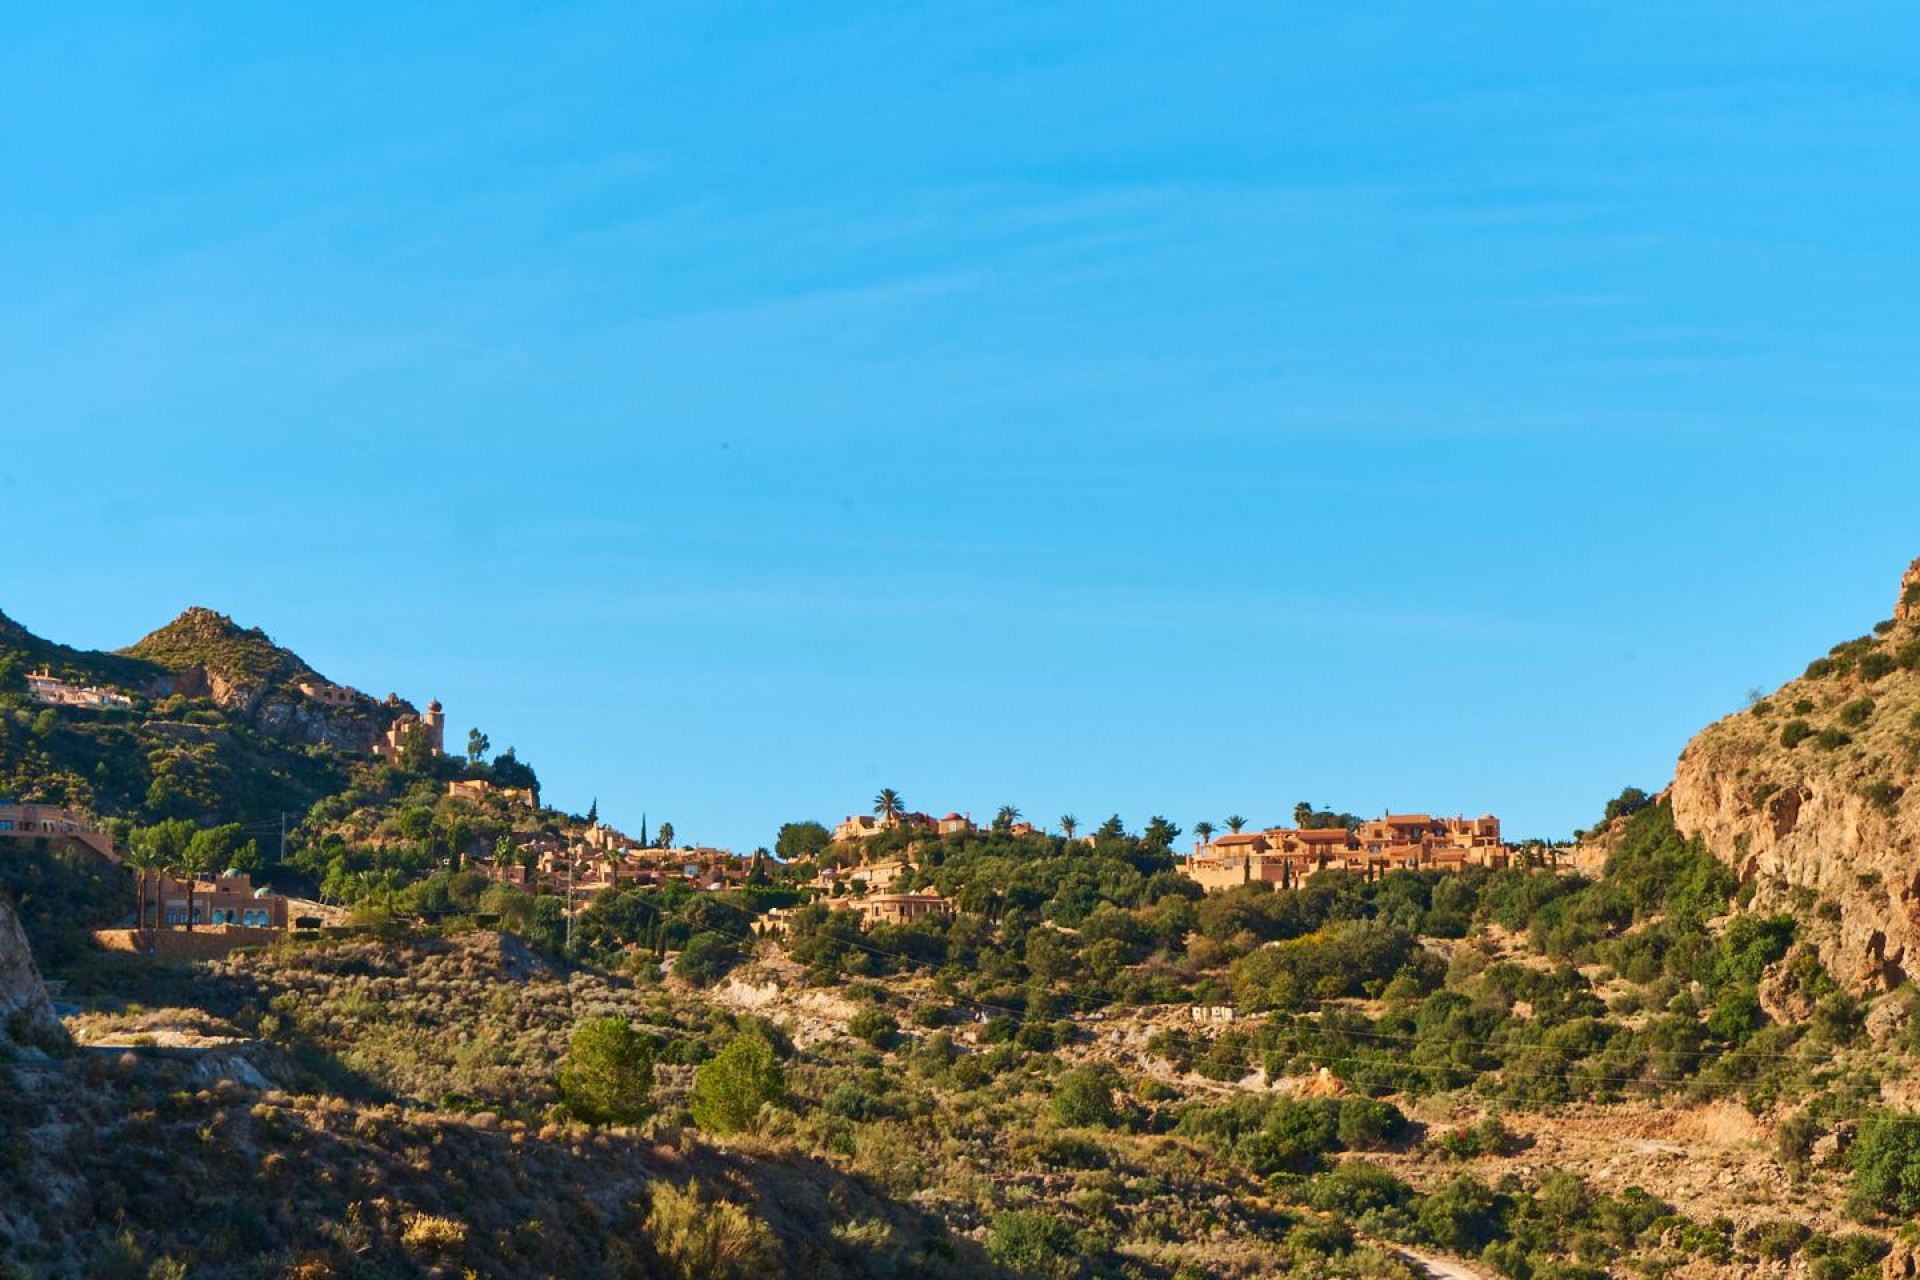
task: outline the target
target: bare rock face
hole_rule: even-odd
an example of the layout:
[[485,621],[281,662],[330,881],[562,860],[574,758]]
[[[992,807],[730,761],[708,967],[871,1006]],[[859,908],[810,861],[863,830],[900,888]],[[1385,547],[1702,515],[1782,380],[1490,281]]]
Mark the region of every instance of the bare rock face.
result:
[[259,628],[242,628],[228,616],[196,606],[126,650],[126,654],[157,664],[167,671],[148,688],[150,696],[206,697],[279,740],[363,753],[398,712],[360,693],[345,703],[315,701],[302,690],[303,684],[330,684],[296,654],[278,646]]
[[1919,559],[1904,575],[1896,618],[1883,632],[1844,643],[1769,698],[1702,731],[1683,751],[1670,792],[1676,824],[1683,833],[1697,836],[1752,889],[1751,910],[1793,914],[1833,977],[1856,992],[1891,987],[1920,969],[1920,683],[1920,564]]
[[25,936],[9,903],[0,896],[0,1045],[29,1050],[53,1047],[65,1041],[65,1031],[54,1014]]
[[1903,624],[1920,626],[1920,558],[1916,558],[1910,565],[1903,576],[1900,596],[1896,604],[1895,621]]

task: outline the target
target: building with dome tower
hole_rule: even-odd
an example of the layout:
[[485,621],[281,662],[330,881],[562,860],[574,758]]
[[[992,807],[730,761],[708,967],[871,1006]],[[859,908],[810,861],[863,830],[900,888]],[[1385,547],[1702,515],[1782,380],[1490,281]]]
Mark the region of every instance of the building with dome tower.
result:
[[424,713],[416,713],[394,693],[390,693],[384,705],[396,715],[384,731],[377,736],[372,746],[372,752],[376,757],[387,760],[397,760],[408,742],[417,734],[425,749],[433,756],[444,754],[444,710],[437,698],[431,701]]

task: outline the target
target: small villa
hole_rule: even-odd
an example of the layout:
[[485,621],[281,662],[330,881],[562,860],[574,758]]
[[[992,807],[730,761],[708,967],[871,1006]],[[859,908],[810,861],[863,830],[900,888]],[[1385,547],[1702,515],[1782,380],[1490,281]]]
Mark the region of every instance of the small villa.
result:
[[887,893],[851,900],[845,905],[860,915],[863,927],[871,927],[876,924],[908,924],[932,916],[950,916],[954,914],[953,904],[935,891],[902,893]]

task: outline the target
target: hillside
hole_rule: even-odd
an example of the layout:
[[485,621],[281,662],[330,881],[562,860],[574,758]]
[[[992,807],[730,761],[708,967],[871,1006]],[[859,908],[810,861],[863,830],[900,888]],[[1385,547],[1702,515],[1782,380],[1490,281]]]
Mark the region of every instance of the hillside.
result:
[[1903,577],[1894,615],[1859,638],[1842,642],[1777,691],[1704,730],[1686,746],[1677,767],[1670,794],[1676,823],[1737,872],[1755,913],[1791,912],[1831,973],[1856,991],[1886,990],[1909,979],[1920,962],[1920,789],[1913,786],[1920,763],[1920,560]]
[[[1861,984],[1823,964],[1850,935],[1856,899],[1772,886],[1685,826],[1681,794],[1617,797],[1582,873],[1540,864],[1367,874],[1328,868],[1283,891],[1260,881],[1206,895],[1179,867],[1177,825],[1155,816],[1136,834],[1115,814],[1086,841],[1011,827],[931,834],[899,826],[852,847],[783,836],[774,843],[808,853],[717,891],[680,877],[620,880],[574,911],[552,882],[504,883],[470,861],[522,838],[580,840],[585,822],[497,795],[449,795],[454,777],[538,783],[509,749],[488,765],[441,758],[381,763],[268,732],[261,710],[300,697],[310,670],[257,633],[199,613],[111,660],[206,673],[205,694],[142,694],[130,712],[37,709],[0,694],[0,728],[30,786],[100,787],[204,733],[198,803],[220,820],[301,779],[212,768],[233,753],[322,770],[289,860],[353,912],[349,926],[177,969],[89,950],[83,923],[125,912],[125,871],[71,850],[10,847],[0,873],[48,980],[62,983],[74,1047],[12,1066],[1,1060],[0,1267],[47,1275],[752,1277],[1029,1276],[1058,1280],[1249,1280],[1262,1276],[1412,1278],[1419,1257],[1472,1260],[1462,1274],[1560,1280],[1631,1274],[1868,1280],[1915,1264],[1898,1227],[1920,1209],[1920,1019],[1896,968]],[[1735,772],[1780,753],[1809,794],[1844,773],[1856,793],[1885,779],[1881,708],[1909,695],[1917,615],[1840,650],[1783,697],[1701,735]],[[816,895],[817,859],[898,866],[900,888],[936,891],[946,908],[903,923],[864,920],[833,892]],[[1750,727],[1785,715],[1809,721],[1793,747]],[[11,988],[38,1003],[14,945]],[[1871,791],[1892,819],[1904,797]]]
[[[195,607],[120,653],[87,652],[45,640],[0,615],[0,795],[67,806],[144,825],[170,818],[263,825],[307,812],[316,802],[346,789],[376,733],[412,706],[397,700],[385,703],[331,685],[298,656],[272,643],[260,629],[242,629],[223,615]],[[97,685],[128,696],[127,708],[44,707],[28,696],[24,677],[42,669],[74,685]],[[302,684],[330,693],[324,700],[303,690]]]

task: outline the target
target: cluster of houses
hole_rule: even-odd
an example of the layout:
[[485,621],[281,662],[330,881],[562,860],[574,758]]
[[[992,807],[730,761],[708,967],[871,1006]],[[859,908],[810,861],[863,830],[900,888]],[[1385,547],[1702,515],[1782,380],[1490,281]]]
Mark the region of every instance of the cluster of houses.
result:
[[[822,868],[804,887],[836,909],[850,910],[858,916],[863,928],[879,924],[908,924],[933,916],[951,916],[955,910],[952,902],[933,890],[901,892],[893,888],[907,874],[908,866],[902,859],[884,859],[850,866]],[[763,916],[756,928],[763,933],[784,933],[797,908],[776,908]]]
[[475,868],[492,881],[524,889],[570,895],[574,901],[587,901],[615,888],[658,887],[680,882],[701,891],[714,892],[745,886],[753,870],[753,859],[727,850],[705,847],[650,849],[602,848],[539,832],[514,834],[515,855],[509,859],[489,858],[475,860]]
[[[953,811],[940,819],[921,812],[898,812],[885,814],[847,816],[833,829],[832,838],[835,843],[850,843],[896,829],[915,830],[938,836],[972,832],[979,830],[969,817]],[[1020,822],[1013,834],[1028,834],[1036,829],[1030,824]]]
[[1398,869],[1461,870],[1468,866],[1503,867],[1511,864],[1512,851],[1503,841],[1498,817],[1437,817],[1426,814],[1391,814],[1355,825],[1326,828],[1276,828],[1224,834],[1197,846],[1181,869],[1209,892],[1253,882],[1265,882],[1288,888],[1321,870],[1336,869],[1376,876]]
[[51,670],[43,670],[26,676],[28,693],[35,701],[47,705],[99,710],[129,710],[133,704],[130,696],[115,690],[92,686],[76,686],[52,675]]
[[[135,932],[157,927],[181,928],[188,926],[222,931],[228,928],[284,931],[291,926],[289,898],[254,887],[247,875],[238,873],[186,878],[164,870],[146,870],[139,873],[144,879],[142,916],[135,923]],[[124,862],[109,835],[89,822],[83,815],[61,807],[0,800],[0,840],[54,840],[83,848],[117,865]],[[236,945],[251,939],[237,933],[230,940]]]
[[[544,830],[516,831],[510,836],[511,856],[477,858],[473,866],[491,880],[523,889],[560,893],[578,904],[614,889],[683,883],[701,891],[714,892],[744,886],[752,872],[755,859],[723,849],[703,846],[657,847],[596,820],[575,838]],[[497,798],[531,809],[537,802],[531,789],[502,787],[485,780],[453,780],[447,784],[448,795],[475,801]]]

